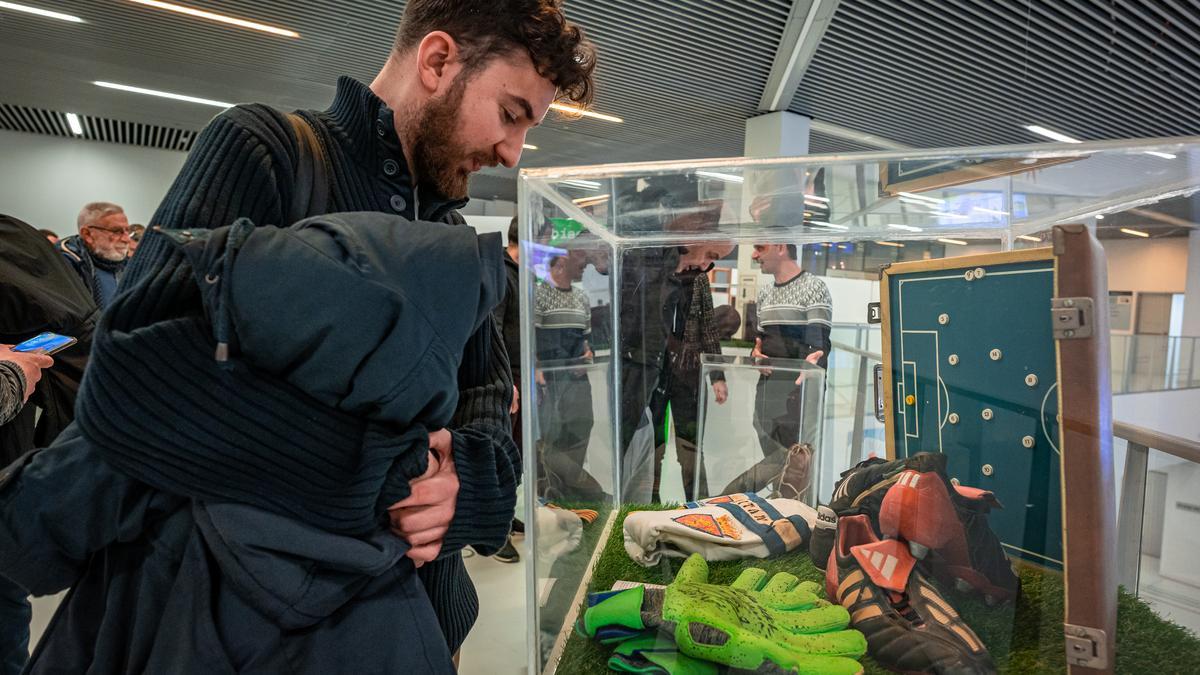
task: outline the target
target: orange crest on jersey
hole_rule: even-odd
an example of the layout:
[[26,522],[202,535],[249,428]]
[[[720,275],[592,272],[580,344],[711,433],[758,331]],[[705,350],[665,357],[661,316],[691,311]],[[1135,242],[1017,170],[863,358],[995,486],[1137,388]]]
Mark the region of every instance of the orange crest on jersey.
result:
[[686,514],[673,518],[674,521],[684,526],[697,531],[717,537],[723,537],[721,529],[715,517],[708,514]]

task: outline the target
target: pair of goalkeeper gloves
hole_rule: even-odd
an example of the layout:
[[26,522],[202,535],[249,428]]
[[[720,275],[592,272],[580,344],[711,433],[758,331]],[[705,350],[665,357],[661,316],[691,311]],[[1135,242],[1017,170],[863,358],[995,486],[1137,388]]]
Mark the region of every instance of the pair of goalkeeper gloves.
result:
[[605,644],[617,644],[608,665],[612,670],[658,675],[716,675],[718,664],[759,674],[828,675],[855,675],[863,671],[856,659],[864,654],[868,645],[860,632],[847,629],[851,620],[845,608],[818,598],[819,584],[798,581],[792,574],[779,573],[768,579],[765,570],[746,568],[730,587],[708,583],[708,565],[701,556],[693,554],[681,567],[674,581],[664,589],[637,587],[615,592],[592,594],[580,627],[584,634]]

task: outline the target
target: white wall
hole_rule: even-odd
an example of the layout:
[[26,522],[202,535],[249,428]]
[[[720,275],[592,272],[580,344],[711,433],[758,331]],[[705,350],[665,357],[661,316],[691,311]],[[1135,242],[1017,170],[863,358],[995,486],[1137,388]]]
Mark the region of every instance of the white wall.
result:
[[1160,239],[1107,239],[1102,241],[1108,264],[1108,282],[1110,290],[1175,293],[1184,293],[1187,287],[1188,237],[1172,237]]
[[76,233],[76,217],[81,207],[89,201],[111,201],[125,208],[131,223],[147,224],[185,160],[186,153],[0,130],[0,212],[20,218],[37,228],[47,228],[63,236]]

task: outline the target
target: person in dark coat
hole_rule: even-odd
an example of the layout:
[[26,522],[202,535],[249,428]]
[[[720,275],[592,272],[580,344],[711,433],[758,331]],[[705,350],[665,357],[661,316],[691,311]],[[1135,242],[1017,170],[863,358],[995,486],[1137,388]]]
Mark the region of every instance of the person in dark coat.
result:
[[114,297],[119,282],[124,272],[126,261],[129,256],[132,230],[123,209],[118,205],[107,202],[95,202],[84,205],[77,218],[78,234],[58,240],[56,246],[90,291],[97,306],[106,307]]
[[[282,384],[245,383],[247,395],[271,410],[270,443],[251,433],[246,443],[224,444],[205,434],[210,423],[256,420],[227,395],[238,388],[215,388],[171,380],[174,387],[204,398],[204,404],[157,411],[176,425],[131,416],[143,440],[189,428],[195,432],[163,446],[208,447],[229,462],[228,470],[196,481],[145,460],[149,455],[102,422],[105,391],[120,403],[119,388],[95,388],[94,411],[47,449],[27,456],[0,476],[0,570],[38,594],[75,586],[48,637],[34,654],[33,672],[225,672],[287,666],[293,672],[444,672],[442,656],[458,649],[477,615],[477,600],[458,553],[468,543],[496,551],[504,543],[513,509],[521,459],[507,428],[512,384],[503,344],[493,320],[486,317],[461,351],[452,415],[423,436],[391,433],[362,419],[367,409],[344,410],[299,403]],[[527,130],[541,121],[556,97],[584,106],[590,101],[593,54],[579,29],[566,21],[556,0],[414,1],[407,3],[395,50],[370,87],[342,77],[331,109],[288,116],[262,105],[237,106],[217,116],[204,131],[156,215],[120,288],[156,288],[186,269],[176,263],[181,245],[164,228],[195,233],[246,220],[255,224],[287,224],[299,216],[342,211],[378,211],[433,223],[460,224],[469,174],[485,166],[517,164]],[[190,373],[239,377],[236,320],[218,313],[208,340],[192,331],[178,338],[195,348],[140,352],[161,373]],[[186,286],[166,285],[130,311],[105,315],[116,335],[143,310],[168,312],[143,331],[184,330],[192,315],[172,316],[172,307],[196,307]],[[373,462],[329,472],[309,464],[328,456],[334,446],[343,459],[368,450]],[[286,466],[237,453],[249,447],[285,450]],[[218,579],[242,604],[205,594],[205,579]],[[36,523],[22,522],[16,515],[45,500],[53,501]],[[355,295],[348,287],[324,298],[332,309]],[[303,275],[297,275],[298,295],[322,290]],[[202,298],[214,292],[210,272],[196,285]],[[409,378],[386,370],[399,396]],[[220,631],[251,615],[260,620],[234,632]],[[355,304],[360,314],[346,319],[352,325],[371,311]],[[254,534],[274,531],[282,535],[255,541]],[[437,461],[410,450],[417,443]],[[115,339],[111,354],[127,353]],[[176,589],[175,580],[201,579]]]
[[[27,598],[28,594],[22,587],[0,576],[0,675],[19,675],[28,657],[28,645],[30,633],[31,606]],[[53,358],[43,354],[11,351],[8,347],[0,346],[0,429],[16,417],[32,394],[43,370],[53,365]]]
[[[75,398],[87,359],[96,309],[91,294],[48,241],[43,232],[11,216],[0,215],[0,345],[15,344],[47,331],[71,336],[82,342],[61,353],[56,361],[47,356],[12,352],[0,347],[0,466],[6,466],[31,449],[49,444],[72,421]],[[31,614],[27,591],[0,575],[0,673],[7,675],[19,673],[28,658],[29,625]]]

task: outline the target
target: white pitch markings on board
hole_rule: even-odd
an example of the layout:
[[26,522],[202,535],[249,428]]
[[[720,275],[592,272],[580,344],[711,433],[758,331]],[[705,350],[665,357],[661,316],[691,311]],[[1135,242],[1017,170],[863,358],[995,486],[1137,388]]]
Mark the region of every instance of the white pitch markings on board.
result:
[[[904,375],[907,376],[907,366],[912,365],[912,376],[911,380],[914,386],[912,394],[914,398],[913,413],[914,411],[914,427],[916,433],[909,435],[907,429],[907,424],[905,430],[906,437],[920,438],[920,417],[919,408],[915,402],[915,396],[919,389],[917,386],[917,377],[916,362],[912,361],[903,361],[902,365],[904,369]],[[905,405],[907,409],[907,402],[905,401]]]
[[1059,386],[1056,381],[1047,391],[1042,402],[1040,412],[1040,421],[1044,435],[1054,451],[1061,457],[1061,452],[1051,437],[1049,433],[1045,422],[1046,418],[1045,409],[1051,393]]
[[[937,415],[936,419],[940,420],[938,430],[938,451],[943,452],[943,443],[941,430],[945,423],[945,420],[942,415],[941,398],[941,387],[945,385],[940,376],[940,338],[939,331],[935,330],[902,330],[901,340],[905,334],[933,334],[935,341],[935,351],[934,358],[935,366],[936,386],[935,393],[937,400]],[[947,389],[947,416],[949,411],[949,395]],[[914,364],[914,386],[915,384],[915,361]]]

